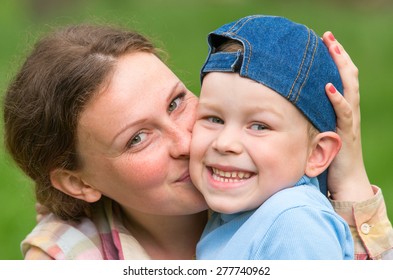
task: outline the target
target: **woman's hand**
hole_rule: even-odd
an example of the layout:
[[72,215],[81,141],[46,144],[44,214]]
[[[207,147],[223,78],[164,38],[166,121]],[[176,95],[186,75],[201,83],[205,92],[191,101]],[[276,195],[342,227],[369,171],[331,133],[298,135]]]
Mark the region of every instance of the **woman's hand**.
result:
[[332,103],[337,116],[337,132],[340,136],[342,140],[342,147],[339,153],[329,168],[328,179],[328,187],[331,199],[339,201],[362,201],[371,198],[374,194],[369,181],[365,168],[362,153],[360,123],[360,98],[359,89],[358,70],[347,53],[339,42],[336,40],[331,32],[326,32],[323,36],[323,40],[338,68],[343,83],[344,93],[344,97],[338,93],[332,84],[326,84],[326,92],[329,98]]

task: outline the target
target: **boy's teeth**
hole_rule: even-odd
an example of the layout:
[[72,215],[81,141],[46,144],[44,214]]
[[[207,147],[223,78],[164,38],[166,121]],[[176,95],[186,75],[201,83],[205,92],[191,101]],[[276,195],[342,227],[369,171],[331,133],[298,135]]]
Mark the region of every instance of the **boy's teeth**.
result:
[[231,178],[221,177],[216,174],[213,174],[213,176],[214,180],[227,183],[239,182],[240,180],[235,178]]
[[216,168],[212,168],[213,174],[215,175],[214,178],[221,177],[225,178],[225,182],[229,182],[234,180],[227,180],[227,178],[229,179],[231,178],[235,180],[243,179],[244,178],[246,179],[251,177],[251,173],[242,171],[237,171],[227,172],[220,170]]

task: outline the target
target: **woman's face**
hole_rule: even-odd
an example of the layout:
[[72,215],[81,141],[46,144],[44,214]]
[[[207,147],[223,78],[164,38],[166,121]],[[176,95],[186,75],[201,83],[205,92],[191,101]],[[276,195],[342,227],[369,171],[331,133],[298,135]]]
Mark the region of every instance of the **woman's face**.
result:
[[154,54],[139,52],[126,55],[119,58],[108,85],[90,101],[80,117],[77,129],[78,140],[77,147],[82,163],[80,172],[83,182],[116,201],[127,211],[137,211],[149,214],[174,215],[182,215],[196,213],[206,209],[205,200],[193,185],[189,175],[189,153],[192,127],[195,121],[197,99],[180,81]]

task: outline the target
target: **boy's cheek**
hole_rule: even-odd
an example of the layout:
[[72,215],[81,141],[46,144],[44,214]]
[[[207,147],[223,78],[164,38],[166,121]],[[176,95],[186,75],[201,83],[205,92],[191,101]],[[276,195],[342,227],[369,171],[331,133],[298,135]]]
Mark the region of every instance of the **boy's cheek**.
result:
[[206,154],[210,149],[218,135],[218,131],[217,129],[213,129],[210,127],[205,127],[206,124],[203,120],[202,123],[198,122],[195,124],[192,136],[190,148],[190,156],[192,157],[196,157],[199,159],[197,160],[202,160],[206,155]]

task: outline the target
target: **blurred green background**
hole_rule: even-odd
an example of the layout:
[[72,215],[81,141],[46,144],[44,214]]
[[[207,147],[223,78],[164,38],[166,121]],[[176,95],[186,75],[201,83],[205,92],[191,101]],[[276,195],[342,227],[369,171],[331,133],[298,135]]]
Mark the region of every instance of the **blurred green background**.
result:
[[[345,0],[311,1],[275,0],[271,1],[257,0],[55,0],[2,0],[0,11],[0,91],[2,96],[9,80],[16,71],[37,37],[53,27],[71,23],[86,22],[113,23],[131,27],[144,33],[169,54],[168,63],[176,73],[194,93],[199,93],[199,80],[198,73],[207,53],[206,36],[208,32],[225,23],[250,14],[270,14],[284,16],[313,28],[319,35],[328,30],[333,31],[336,37],[345,47],[360,70],[362,121],[362,136],[365,161],[370,180],[383,189],[390,219],[393,220],[393,175],[391,171],[393,164],[393,112],[392,108],[393,102],[392,82],[393,74],[393,0]],[[0,259],[22,259],[18,244],[32,228],[35,223],[34,196],[32,190],[32,184],[16,167],[4,151],[2,144],[0,150]]]

